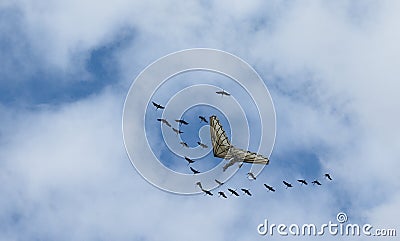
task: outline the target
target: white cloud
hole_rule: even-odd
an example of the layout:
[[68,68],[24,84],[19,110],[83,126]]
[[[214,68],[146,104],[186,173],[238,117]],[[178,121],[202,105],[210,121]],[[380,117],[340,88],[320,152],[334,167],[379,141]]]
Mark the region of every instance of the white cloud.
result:
[[[321,128],[317,134],[319,138],[327,137],[326,141],[330,144],[335,152],[326,157],[325,165],[345,181],[343,188],[353,197],[357,197],[352,207],[359,211],[360,216],[363,216],[363,208],[385,206],[386,201],[397,195],[399,179],[394,170],[398,170],[398,144],[400,140],[395,131],[400,115],[395,111],[399,96],[394,93],[398,86],[395,80],[399,74],[393,55],[400,52],[396,43],[399,33],[393,25],[396,21],[395,11],[399,6],[392,2],[385,2],[372,10],[366,15],[361,25],[355,25],[351,15],[346,15],[348,8],[328,8],[320,3],[313,2],[308,4],[300,4],[291,10],[272,36],[260,35],[258,47],[263,50],[255,53],[266,57],[265,66],[273,66],[274,74],[282,79],[282,83],[277,83],[284,91],[294,86],[295,90],[306,95],[305,101],[312,99],[314,103],[306,103],[306,107],[317,115],[306,116],[301,104],[289,103],[287,111],[297,113],[305,119],[287,118],[294,114],[284,114],[290,125],[302,124],[299,129],[309,133],[302,135],[309,139],[314,132]],[[304,91],[303,73],[310,73],[310,80],[316,77],[317,81],[311,82],[312,92]],[[340,115],[348,116],[351,122],[347,124],[338,122]],[[336,107],[337,112],[324,118],[331,107]],[[291,135],[298,136],[296,130],[288,133],[287,137]],[[345,108],[341,109],[344,100]],[[299,107],[298,111],[292,110]],[[287,98],[293,98],[290,94]],[[309,128],[300,129],[305,126]]]

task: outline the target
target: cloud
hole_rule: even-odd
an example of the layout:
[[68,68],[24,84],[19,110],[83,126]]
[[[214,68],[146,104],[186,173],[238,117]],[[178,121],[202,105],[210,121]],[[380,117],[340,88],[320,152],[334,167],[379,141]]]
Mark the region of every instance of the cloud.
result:
[[[397,88],[398,84],[394,82],[399,70],[392,65],[395,61],[392,53],[399,53],[398,47],[394,42],[398,37],[398,32],[394,29],[395,17],[392,10],[398,8],[397,4],[392,5],[387,2],[381,4],[373,12],[374,4],[362,7],[369,13],[354,17],[355,6],[329,8],[320,3],[314,2],[310,4],[300,4],[287,13],[286,17],[270,38],[264,35],[259,36],[260,42],[257,46],[262,50],[255,53],[269,59],[262,64],[270,69],[277,82],[272,84],[278,89],[278,98],[293,99],[293,93],[284,93],[292,88],[301,103],[288,102],[289,114],[283,112],[283,125],[287,119],[289,126],[298,126],[297,130],[289,132],[287,137],[303,130],[309,133],[301,135],[311,139],[313,131],[317,131],[316,138],[327,137],[324,141],[335,151],[323,156],[323,165],[334,171],[339,178],[345,181],[343,188],[351,196],[360,198],[351,201],[351,208],[362,217],[366,207],[374,207],[385,206],[386,200],[391,200],[396,197],[398,177],[393,171],[399,168],[397,149],[398,138],[392,134],[400,115],[393,111],[397,98],[392,90]],[[303,118],[285,118],[297,113]],[[279,91],[285,95],[279,97]],[[304,104],[307,111],[301,108]],[[292,110],[298,108],[299,112]],[[279,114],[279,102],[277,108]],[[310,111],[316,115],[310,115]],[[300,129],[305,126],[309,128]]]
[[[5,121],[2,133],[7,133],[10,126],[16,129],[4,136],[6,142],[2,146],[2,184],[1,191],[7,198],[1,201],[2,236],[8,239],[42,239],[46,240],[57,239],[111,239],[116,238],[124,240],[134,239],[169,240],[194,237],[205,238],[208,232],[214,236],[209,240],[222,240],[226,231],[225,225],[237,219],[241,212],[232,212],[233,209],[240,209],[235,202],[226,206],[223,200],[174,195],[160,191],[147,183],[134,171],[124,151],[121,134],[121,93],[106,91],[101,94],[57,108],[45,109],[29,113],[15,113],[11,110],[3,110],[7,117],[14,115],[15,121]],[[220,220],[215,223],[208,220]]]

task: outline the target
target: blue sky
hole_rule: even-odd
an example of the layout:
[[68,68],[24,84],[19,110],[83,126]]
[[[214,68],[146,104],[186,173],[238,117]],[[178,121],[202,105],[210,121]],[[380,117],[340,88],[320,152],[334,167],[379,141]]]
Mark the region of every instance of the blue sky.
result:
[[[322,223],[335,220],[338,212],[345,211],[352,223],[368,223],[381,228],[398,227],[400,194],[398,169],[400,140],[396,126],[400,121],[398,89],[398,63],[400,35],[398,28],[400,4],[396,1],[261,1],[175,2],[163,3],[119,0],[101,4],[95,1],[77,1],[55,2],[45,0],[40,2],[22,1],[4,1],[0,3],[0,214],[0,240],[265,240],[256,233],[256,226],[266,218],[275,223]],[[233,53],[248,62],[261,76],[268,87],[275,105],[277,124],[276,140],[270,163],[255,181],[246,180],[247,169],[240,170],[223,189],[249,187],[255,196],[223,199],[201,195],[182,196],[161,191],[144,180],[132,166],[125,151],[121,130],[122,113],[125,97],[134,78],[150,63],[171,52],[194,47],[216,48]],[[181,76],[192,82],[161,86],[154,98],[162,103],[180,88],[213,80],[213,75],[189,73]],[[190,124],[186,131],[195,135],[183,135],[187,142],[194,143],[198,140],[197,131],[201,125],[192,109],[185,118]],[[309,180],[317,178],[323,182],[321,187],[295,185],[292,190],[285,190],[282,184],[284,179],[294,183],[301,178]],[[180,160],[163,148],[159,154],[172,166]],[[268,183],[276,187],[277,193],[269,193],[264,190],[262,183]],[[154,119],[158,113],[149,106],[148,119]],[[321,176],[327,171],[335,180],[329,183]],[[201,105],[196,112],[209,113],[210,109]],[[176,169],[188,171],[183,159]],[[220,75],[220,88],[229,89]],[[155,129],[154,146],[161,140]],[[323,241],[342,237],[322,236]],[[201,169],[211,166],[199,163],[195,167]],[[307,237],[285,237],[301,241]],[[252,106],[243,97],[245,107]],[[362,236],[348,239],[365,240]],[[241,94],[232,88],[231,93]],[[216,160],[209,156],[205,160]]]

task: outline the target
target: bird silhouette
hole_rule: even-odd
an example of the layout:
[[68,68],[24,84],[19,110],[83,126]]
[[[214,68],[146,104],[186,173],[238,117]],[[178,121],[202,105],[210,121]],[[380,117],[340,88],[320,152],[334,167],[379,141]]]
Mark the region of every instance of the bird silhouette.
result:
[[159,119],[161,118],[157,119],[159,121],[163,123],[169,127],[171,127],[171,124],[165,119]]
[[319,185],[320,187],[321,183],[317,180],[315,180],[311,183]]
[[250,172],[247,173],[247,174],[249,178],[254,179],[252,180],[256,180],[256,178],[254,174]]
[[185,142],[180,142],[180,144],[184,147],[189,148],[188,144]]
[[219,191],[218,193],[220,197],[221,196],[226,199],[227,197],[223,191]]
[[213,193],[210,191],[203,188],[201,182],[197,182],[196,185],[200,186],[199,187],[206,195],[213,196]]
[[179,125],[185,124],[183,125],[188,125],[189,123],[182,119],[176,119],[178,120],[174,120],[179,123]]
[[172,127],[173,131],[178,135],[179,134],[185,133],[177,129],[173,128]]
[[293,187],[292,184],[289,183],[285,181],[282,182],[286,185],[286,189],[289,188]]
[[156,108],[156,110],[161,109],[165,109],[165,107],[152,101],[152,103]]
[[275,189],[273,187],[266,184],[263,185],[270,191],[275,192]]
[[194,173],[192,174],[198,174],[201,172],[197,170],[191,167],[190,166],[190,170]]
[[188,163],[188,165],[193,163],[196,162],[191,159],[185,156],[184,157],[185,159]]
[[241,190],[246,194],[249,196],[253,196],[252,195],[248,189],[242,188]]
[[208,146],[200,142],[197,142],[197,144],[201,146],[203,148],[208,148]]
[[222,186],[224,183],[216,179],[215,178],[215,182],[220,186]]
[[200,189],[203,189],[202,185],[200,181],[196,182],[196,185],[199,186]]
[[213,193],[211,191],[203,189],[202,191],[207,195],[212,196],[213,196]]
[[220,94],[222,96],[227,95],[225,96],[230,96],[230,94],[229,93],[224,91],[224,90],[220,91],[217,91],[216,94]]
[[307,185],[309,184],[305,181],[307,180],[302,179],[298,179],[300,180],[296,180],[302,184],[300,185],[305,184],[303,185]]
[[236,192],[237,191],[229,188],[228,187],[228,191],[231,192],[232,195],[238,196],[240,195]]
[[330,175],[331,174],[326,173],[324,176],[328,179],[332,181],[332,179]]
[[200,122],[203,122],[208,123],[207,119],[203,116],[199,116]]

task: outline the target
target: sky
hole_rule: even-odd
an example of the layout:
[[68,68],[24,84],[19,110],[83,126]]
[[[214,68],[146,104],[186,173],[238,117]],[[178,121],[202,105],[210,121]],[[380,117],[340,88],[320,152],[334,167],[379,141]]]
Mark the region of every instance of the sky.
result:
[[[400,5],[399,1],[321,1],[192,1],[137,1],[117,0],[106,3],[95,1],[9,1],[0,2],[0,240],[264,240],[270,237],[257,234],[257,226],[266,219],[271,223],[295,224],[335,222],[338,212],[346,212],[349,223],[370,224],[377,228],[399,228],[400,202],[399,158],[400,142],[397,126],[400,120],[398,87],[400,45],[399,15]],[[163,191],[148,183],[133,167],[125,149],[122,130],[122,117],[125,98],[135,78],[150,64],[167,54],[189,48],[211,48],[226,51],[239,57],[251,65],[264,81],[272,97],[276,114],[276,137],[270,163],[253,182],[246,178],[247,164],[223,188],[249,188],[253,196],[218,198],[215,191],[214,197],[202,195],[178,195]],[[189,173],[187,167],[164,148],[157,154],[172,168]],[[201,124],[192,115],[199,112],[207,114],[210,109],[202,108],[186,111],[190,128],[184,131],[198,132]],[[157,95],[161,102],[176,94],[177,86],[165,84]],[[153,148],[163,142],[159,130],[146,123]],[[296,179],[321,180],[322,186],[299,186]],[[366,240],[374,237],[348,237],[324,235],[319,240],[345,239]],[[306,240],[307,236],[282,237],[275,233],[273,239]],[[196,84],[201,84],[201,74],[192,73],[188,78]],[[278,190],[274,193],[265,191],[262,183],[268,183]],[[291,181],[295,188],[285,190],[281,180]],[[149,105],[147,118],[152,119],[157,114]],[[200,137],[183,135],[192,144]],[[329,182],[322,175],[328,171],[334,180]],[[215,164],[197,164],[197,168],[210,168]],[[239,103],[249,109],[248,102],[239,97]],[[219,75],[221,88],[227,88],[223,78]],[[384,237],[378,240],[393,240],[397,238]],[[205,160],[216,160],[208,156]]]

